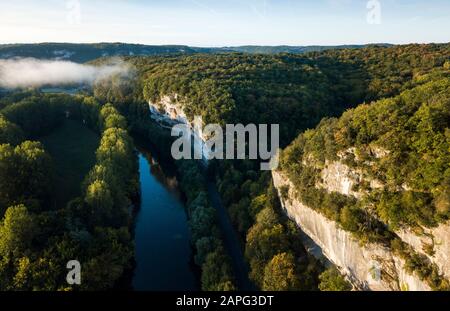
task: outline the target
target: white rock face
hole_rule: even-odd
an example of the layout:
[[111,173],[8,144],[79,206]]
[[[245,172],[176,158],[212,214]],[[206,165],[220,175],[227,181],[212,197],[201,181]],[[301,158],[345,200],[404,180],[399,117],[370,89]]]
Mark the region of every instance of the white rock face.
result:
[[349,196],[353,196],[359,200],[365,193],[362,191],[356,190],[358,191],[353,190],[353,187],[358,184],[365,179],[368,182],[371,189],[376,189],[383,188],[383,184],[379,181],[375,179],[370,179],[364,178],[362,171],[356,171],[352,169],[348,166],[339,161],[334,161],[332,162],[326,161],[324,167],[321,172],[321,176],[322,182],[318,186],[323,188],[330,192],[337,192]]
[[326,162],[325,167],[321,173],[322,184],[320,185],[328,191],[331,192],[337,192],[341,193],[345,195],[349,195],[353,196],[357,198],[362,197],[360,193],[352,190],[353,186],[359,183],[361,179],[361,175],[356,172],[351,171],[349,167],[337,161],[332,163]]
[[165,121],[172,124],[181,123],[185,124],[189,124],[188,119],[182,107],[181,103],[178,102],[178,95],[169,96],[167,95],[161,98],[160,101],[154,103],[150,102],[149,103],[150,110],[152,118],[159,121]]
[[[450,278],[450,222],[439,225],[439,227],[431,229],[425,228],[420,228],[424,233],[415,233],[406,228],[395,232],[404,242],[412,246],[416,252],[426,255],[430,260],[438,266],[439,270],[446,278]],[[346,165],[338,161],[330,162],[326,161],[325,166],[321,172],[322,183],[318,185],[330,192],[338,192],[345,195],[350,195],[359,199],[364,196],[364,192],[352,190],[353,186],[363,180],[363,176],[362,172],[353,170]],[[368,180],[372,189],[383,188],[383,184],[376,180]],[[424,250],[427,245],[432,247],[434,254],[430,255]],[[378,152],[376,156],[383,156],[387,153],[374,148]]]
[[[353,237],[351,233],[341,229],[337,223],[328,219],[324,216],[295,199],[294,188],[290,181],[279,172],[273,171],[273,181],[278,190],[283,207],[290,218],[297,223],[302,230],[322,249],[323,254],[346,274],[354,285],[360,289],[367,290],[400,290],[421,291],[430,290],[430,287],[416,276],[405,272],[403,260],[395,256],[388,247],[373,243],[362,245]],[[281,190],[284,186],[289,188],[287,199],[282,197]]]
[[199,155],[203,160],[206,165],[209,154],[205,145],[206,139],[203,135],[203,131],[202,130],[203,124],[195,124],[189,121],[177,94],[171,96],[165,95],[156,103],[149,102],[149,106],[151,115],[151,118],[158,122],[162,127],[170,129],[177,124],[183,124],[188,125],[194,146],[194,152],[199,151]]
[[[434,263],[438,266],[439,270],[445,277],[450,279],[450,223],[440,224],[438,227],[430,229],[422,227],[423,233],[417,234],[408,229],[404,229],[396,231],[396,234],[405,242],[412,246],[416,251],[425,255]],[[432,246],[433,253],[431,254],[426,252],[424,248]]]

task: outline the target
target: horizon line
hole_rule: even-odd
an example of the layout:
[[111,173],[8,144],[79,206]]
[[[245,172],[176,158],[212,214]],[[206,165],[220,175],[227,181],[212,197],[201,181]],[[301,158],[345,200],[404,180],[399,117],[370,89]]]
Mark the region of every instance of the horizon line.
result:
[[297,45],[285,44],[272,45],[260,44],[253,44],[231,45],[200,45],[178,44],[174,44],[170,43],[166,44],[157,44],[135,43],[123,41],[107,41],[85,42],[52,41],[42,41],[40,42],[0,42],[0,45],[32,45],[55,44],[66,44],[81,45],[104,44],[125,44],[130,45],[153,46],[157,47],[170,46],[177,46],[199,48],[225,48],[248,47],[331,47],[354,46],[387,45],[397,46],[404,45],[412,45],[435,44],[449,44],[450,41],[446,42],[421,42],[399,43],[382,42],[368,43],[351,43],[329,44],[301,44]]

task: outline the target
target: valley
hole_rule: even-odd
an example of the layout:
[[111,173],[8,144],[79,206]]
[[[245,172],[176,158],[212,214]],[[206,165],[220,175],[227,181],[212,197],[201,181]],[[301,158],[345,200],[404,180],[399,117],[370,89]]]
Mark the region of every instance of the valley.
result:
[[[206,291],[261,290],[272,291],[363,290],[448,290],[449,162],[449,94],[450,44],[412,45],[325,49],[298,54],[201,53],[197,51],[180,55],[180,47],[171,47],[169,56],[156,49],[154,55],[123,55],[118,44],[113,47],[128,69],[97,80],[82,92],[67,91],[57,85],[42,89],[15,89],[0,95],[0,228],[0,290],[107,290],[112,289]],[[182,122],[191,125],[199,115],[205,124],[280,124],[281,167],[273,172],[260,170],[261,159],[197,161],[193,159],[174,160],[171,152],[170,125]],[[75,256],[82,263],[84,276],[80,287],[65,285],[65,262]],[[112,55],[98,55],[105,46],[76,60],[102,69]],[[320,256],[304,243],[305,233],[326,258]],[[75,45],[80,51],[88,47]]]

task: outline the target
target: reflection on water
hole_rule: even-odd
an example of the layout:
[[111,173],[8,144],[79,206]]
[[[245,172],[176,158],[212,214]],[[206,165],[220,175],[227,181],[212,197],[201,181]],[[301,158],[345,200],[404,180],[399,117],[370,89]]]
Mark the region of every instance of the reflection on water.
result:
[[141,194],[141,207],[137,216],[135,229],[136,259],[137,264],[133,281],[134,290],[196,290],[196,280],[191,267],[192,254],[190,244],[190,237],[185,209],[178,188],[178,184],[175,177],[166,176],[161,167],[148,151],[139,155]]
[[157,160],[153,158],[149,151],[141,151],[143,156],[145,157],[149,164],[150,168],[150,172],[157,180],[159,182],[164,185],[167,189],[180,199],[181,199],[181,193],[178,187],[178,182],[175,176],[167,176],[163,169],[157,161]]

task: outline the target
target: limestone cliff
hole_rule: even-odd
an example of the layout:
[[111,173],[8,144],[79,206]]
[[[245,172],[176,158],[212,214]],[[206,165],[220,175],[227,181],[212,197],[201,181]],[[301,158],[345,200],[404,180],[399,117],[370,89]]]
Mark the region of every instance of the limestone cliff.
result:
[[[282,196],[283,205],[287,212],[312,239],[323,248],[323,253],[354,281],[359,287],[369,289],[450,290],[450,284],[450,174],[449,95],[450,81],[447,75],[435,75],[393,97],[362,105],[347,111],[339,118],[324,119],[315,129],[304,132],[281,152],[281,172],[274,172],[274,180]],[[380,271],[380,281],[376,282],[367,274]]]
[[203,125],[201,119],[190,121],[183,108],[183,103],[177,94],[167,95],[161,97],[159,101],[155,102],[149,102],[151,117],[163,127],[170,129],[177,124],[185,124],[190,132],[192,141],[194,145],[194,151],[207,163],[208,156],[207,149],[205,146],[206,138],[204,137],[202,129]]
[[[415,251],[428,257],[430,261],[438,266],[440,272],[450,279],[450,223],[447,222],[435,228],[416,227],[413,232],[413,229],[405,227],[394,231],[401,240],[413,247]],[[361,199],[364,195],[364,191],[353,191],[354,186],[365,179],[362,173],[354,170],[339,161],[329,162],[327,161],[321,175],[323,181],[321,186],[330,192],[334,191],[346,195],[350,195]],[[383,184],[376,180],[371,179],[367,181],[370,189],[382,188]]]
[[[430,290],[430,287],[415,275],[405,272],[404,261],[393,254],[389,248],[375,243],[361,244],[351,233],[344,230],[335,222],[328,219],[324,216],[305,205],[295,198],[294,187],[286,177],[279,171],[272,172],[274,184],[279,192],[282,205],[289,217],[296,222],[299,226],[322,250],[323,254],[345,274],[357,288],[364,290]],[[345,177],[341,179],[337,174],[335,178],[345,181]],[[283,193],[282,189],[288,189],[288,193]]]

